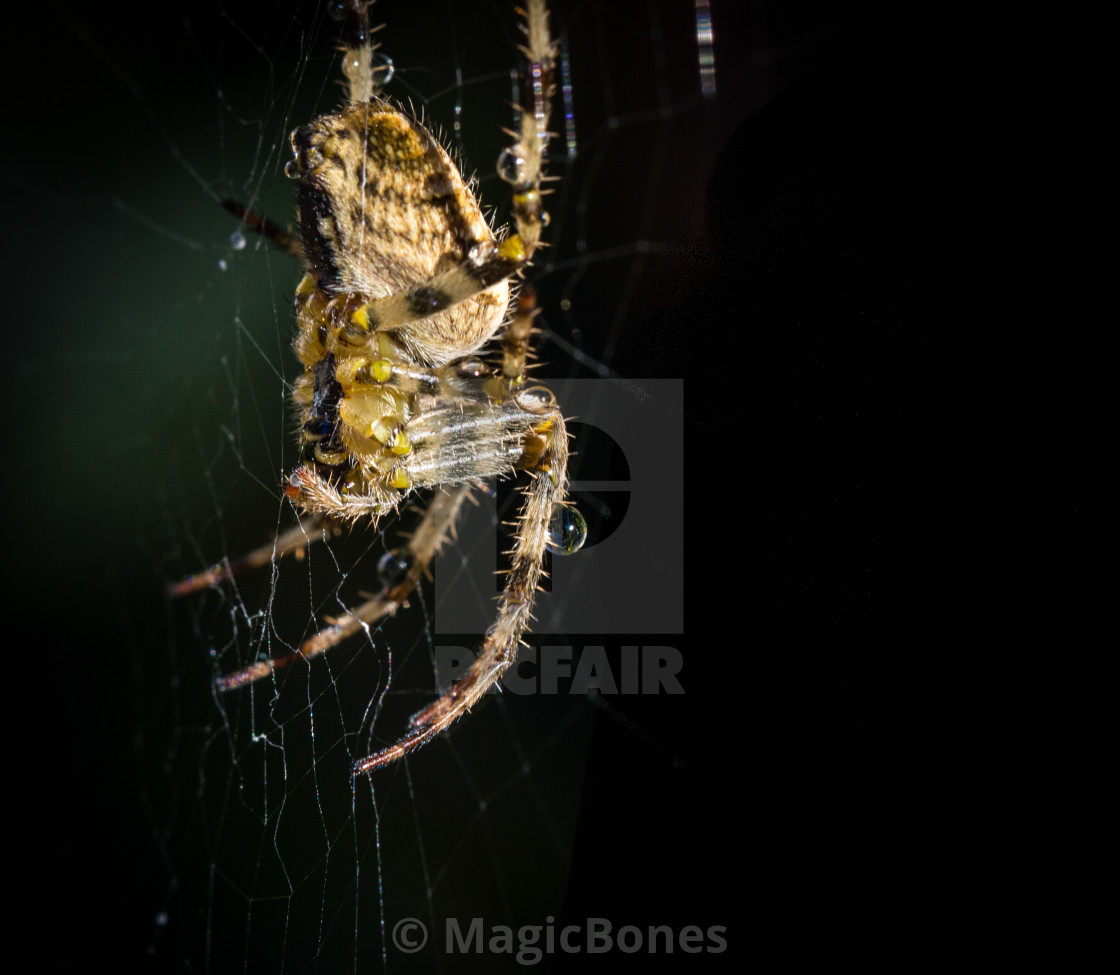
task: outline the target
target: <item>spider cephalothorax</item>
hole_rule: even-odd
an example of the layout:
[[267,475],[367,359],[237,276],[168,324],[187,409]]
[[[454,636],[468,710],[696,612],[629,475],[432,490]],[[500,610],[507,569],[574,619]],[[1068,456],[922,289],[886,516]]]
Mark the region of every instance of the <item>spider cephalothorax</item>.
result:
[[[512,663],[528,627],[546,550],[570,552],[579,548],[586,532],[581,519],[566,503],[568,439],[562,413],[547,388],[526,382],[525,370],[535,309],[528,290],[512,300],[514,279],[534,257],[543,223],[541,187],[554,59],[544,0],[528,3],[521,132],[499,159],[499,174],[513,186],[514,232],[495,234],[454,161],[420,120],[377,95],[366,4],[352,0],[338,9],[346,25],[343,55],[350,100],[338,113],[322,116],[292,132],[293,157],[285,172],[298,181],[299,242],[259,218],[233,208],[303,258],[307,270],[296,291],[297,335],[294,349],[305,370],[292,389],[299,412],[303,460],[288,477],[284,491],[309,518],[235,566],[216,567],[175,587],[181,594],[240,568],[305,547],[314,528],[364,518],[377,519],[418,489],[437,488],[408,544],[382,564],[382,591],[302,644],[298,654],[259,662],[218,680],[227,691],[271,674],[294,659],[310,658],[399,607],[418,582],[452,527],[471,486],[483,478],[529,470],[505,591],[476,663],[445,695],[410,719],[410,729],[397,743],[355,763],[355,774],[382,767],[435,737],[478,701]],[[498,336],[502,365],[493,368],[473,356]]]

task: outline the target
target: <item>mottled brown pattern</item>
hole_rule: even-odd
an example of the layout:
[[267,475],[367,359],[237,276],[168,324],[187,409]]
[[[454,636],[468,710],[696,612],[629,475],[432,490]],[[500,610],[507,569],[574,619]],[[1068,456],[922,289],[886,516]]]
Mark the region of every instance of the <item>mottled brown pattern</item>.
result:
[[[335,115],[321,117],[292,137],[300,173],[301,199],[312,203],[301,207],[301,231],[311,266],[328,294],[356,296],[367,301],[414,288],[465,259],[473,246],[495,238],[475,199],[448,153],[418,122],[386,102],[376,100],[367,105],[351,105]],[[440,365],[478,350],[500,328],[509,296],[509,284],[503,280],[479,294],[427,319],[424,335],[401,337],[410,352],[427,365]],[[331,269],[316,265],[318,253],[329,253]]]

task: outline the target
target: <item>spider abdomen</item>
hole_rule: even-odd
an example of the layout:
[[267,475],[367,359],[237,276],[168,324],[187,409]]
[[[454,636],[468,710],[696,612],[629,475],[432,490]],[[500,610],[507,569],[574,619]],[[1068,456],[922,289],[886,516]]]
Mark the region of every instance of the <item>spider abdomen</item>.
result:
[[[327,298],[353,299],[356,304],[416,290],[464,261],[471,253],[494,245],[494,235],[473,194],[452,158],[420,122],[376,98],[367,104],[352,104],[336,115],[323,116],[291,133],[295,158],[289,171],[299,179],[298,213],[303,249],[318,286]],[[502,324],[509,296],[509,283],[504,279],[446,308],[434,299],[422,333],[412,329],[399,337],[403,348],[419,362],[436,367],[480,349]]]

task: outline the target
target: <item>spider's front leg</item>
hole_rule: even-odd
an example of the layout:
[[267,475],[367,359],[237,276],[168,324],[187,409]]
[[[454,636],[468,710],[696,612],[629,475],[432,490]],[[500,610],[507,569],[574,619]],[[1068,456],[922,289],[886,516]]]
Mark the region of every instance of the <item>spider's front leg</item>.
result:
[[568,437],[562,414],[545,390],[530,389],[518,396],[522,408],[531,407],[535,420],[522,441],[522,455],[518,466],[530,470],[532,479],[525,491],[525,499],[518,516],[511,566],[496,618],[484,638],[483,649],[465,676],[438,700],[409,719],[412,730],[393,745],[354,763],[355,776],[383,767],[434,739],[474,706],[515,661],[523,637],[529,628],[535,596],[543,569],[543,560],[547,550],[573,552],[581,546],[587,530],[577,520],[566,519],[565,497],[567,481]]

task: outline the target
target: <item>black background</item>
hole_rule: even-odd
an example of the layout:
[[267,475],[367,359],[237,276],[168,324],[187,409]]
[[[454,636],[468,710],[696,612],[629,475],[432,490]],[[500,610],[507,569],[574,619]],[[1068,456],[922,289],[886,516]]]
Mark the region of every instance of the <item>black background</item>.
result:
[[[695,959],[717,968],[765,953],[868,961],[948,955],[1008,885],[1023,899],[1061,854],[1049,831],[1065,809],[1071,776],[1059,732],[1068,690],[1056,679],[1041,697],[1030,652],[997,700],[976,701],[982,663],[1015,643],[996,609],[1011,582],[989,452],[975,447],[987,422],[966,400],[970,368],[987,336],[967,287],[975,213],[964,204],[976,165],[970,107],[983,89],[958,12],[906,4],[713,3],[719,98],[684,100],[696,72],[691,3],[658,3],[666,66],[656,69],[645,50],[571,32],[578,123],[591,149],[610,112],[587,79],[610,57],[617,101],[659,106],[654,78],[670,84],[674,115],[630,132],[606,158],[589,151],[567,178],[588,188],[585,234],[601,248],[642,238],[672,244],[640,264],[591,266],[584,285],[607,314],[582,316],[584,350],[622,376],[685,378],[686,634],[664,638],[685,652],[688,695],[679,701],[627,699],[628,725],[599,715],[586,760],[563,918],[728,926],[729,954]],[[246,54],[236,29],[245,8],[58,9],[13,34],[31,58],[11,81],[3,166],[7,185],[8,355],[14,369],[9,453],[8,658],[9,875],[29,920],[8,945],[27,970],[204,970],[192,921],[201,897],[186,867],[162,863],[152,831],[162,823],[160,774],[174,728],[213,719],[204,685],[186,713],[167,716],[168,646],[200,654],[162,594],[166,581],[198,566],[202,554],[177,548],[188,502],[160,485],[202,492],[189,445],[208,421],[191,403],[213,399],[172,337],[204,277],[192,252],[135,216],[143,201],[177,198],[182,209],[153,219],[161,228],[223,242],[232,229],[202,186],[235,196],[250,165],[229,142],[221,153],[236,171],[188,179],[174,152],[196,160],[225,133],[214,89],[263,81],[271,51]],[[292,23],[318,24],[316,69],[328,68],[330,27],[312,12],[286,8],[251,33],[262,44],[277,38],[277,76],[297,62]],[[383,6],[375,17],[410,24],[389,46],[400,64],[427,64],[442,17]],[[277,508],[244,527],[231,504],[226,552],[256,544]],[[465,75],[508,63],[509,38],[472,47]],[[152,917],[166,906],[169,875],[185,884],[172,900],[177,936],[154,939]],[[1038,611],[1036,634],[1047,631],[1076,586],[1067,578]],[[293,282],[280,270],[264,295],[237,298],[247,322],[255,301],[281,302]],[[144,294],[175,260],[188,284],[183,295]],[[1003,859],[1009,839],[1032,837],[1032,868]],[[241,947],[211,953],[212,971],[242,970]],[[599,23],[582,4],[561,5],[558,23]],[[285,131],[273,117],[247,142],[266,146]],[[572,252],[573,222],[557,230],[556,259]],[[648,22],[650,5],[626,3],[615,14]],[[540,284],[545,309],[561,297],[545,275]],[[268,473],[280,466],[270,454],[244,463]],[[320,69],[308,97],[331,100]],[[1063,552],[1079,544],[1075,527],[1054,542]],[[1011,801],[1007,820],[994,812],[993,793]],[[187,232],[188,210],[207,225]],[[290,188],[276,171],[277,200]]]

